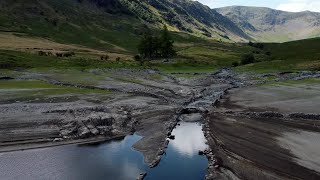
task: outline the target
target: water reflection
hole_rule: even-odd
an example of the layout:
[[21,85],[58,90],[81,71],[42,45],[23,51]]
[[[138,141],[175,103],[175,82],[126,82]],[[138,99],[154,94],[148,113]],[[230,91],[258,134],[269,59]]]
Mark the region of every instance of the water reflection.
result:
[[143,161],[141,153],[135,151],[131,148],[134,143],[138,141],[141,137],[135,135],[131,136],[127,136],[123,141],[115,141],[93,146],[78,146],[72,145],[57,147],[32,150],[7,153],[0,154],[0,179],[11,180],[11,179],[20,180],[36,179],[75,180],[90,179],[97,180],[104,179],[121,180],[134,179],[147,168]]
[[140,172],[148,171],[146,178],[148,180],[179,179],[187,180],[204,179],[208,162],[205,156],[199,156],[197,151],[206,149],[204,136],[200,124],[194,123],[183,123],[174,130],[172,134],[175,135],[175,140],[171,140],[167,150],[160,163],[156,168],[150,169],[144,164],[142,154],[133,150],[132,145],[142,138],[136,135],[128,136],[123,140],[107,142],[106,143],[83,146],[70,145],[64,146],[31,150],[6,153],[0,153],[0,180],[31,180],[35,179],[58,180],[110,180],[128,180],[136,179]]
[[183,123],[171,133],[175,136],[175,140],[170,142],[173,148],[177,151],[183,155],[192,156],[195,154],[197,154],[199,150],[205,150],[207,146],[205,143],[206,140],[203,134],[201,125],[196,123]]
[[195,180],[204,179],[206,173],[206,169],[208,164],[207,158],[204,156],[199,156],[198,153],[199,150],[203,150],[207,147],[205,143],[205,138],[203,134],[201,125],[197,123],[191,123],[183,122],[171,133],[176,136],[175,139],[170,141],[168,148],[166,151],[166,155],[163,156],[158,166],[154,168],[149,170],[145,180],[157,180],[172,179]]

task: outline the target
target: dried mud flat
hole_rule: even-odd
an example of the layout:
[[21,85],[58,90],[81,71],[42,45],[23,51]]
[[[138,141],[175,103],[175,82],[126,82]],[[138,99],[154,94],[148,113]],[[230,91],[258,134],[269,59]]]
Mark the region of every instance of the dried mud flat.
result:
[[240,89],[233,89],[222,99],[217,107],[211,111],[206,126],[206,134],[213,152],[216,158],[215,162],[216,168],[212,167],[209,170],[208,179],[310,179],[320,179],[320,150],[319,144],[320,130],[320,83],[303,83],[281,84],[282,83],[263,86],[247,87]]
[[[93,70],[84,76],[75,79],[54,73],[21,72],[14,77],[1,78],[7,82],[29,82],[38,81],[52,85],[48,88],[26,88],[24,84],[23,88],[2,88],[2,97],[0,101],[0,152],[73,143],[79,143],[123,137],[129,134],[136,133],[144,137],[134,145],[135,149],[143,153],[147,164],[153,167],[158,164],[168,142],[166,139],[176,125],[182,115],[185,115],[185,120],[196,121],[202,120],[207,109],[217,100],[226,89],[232,86],[227,82],[223,81],[214,74],[210,74],[194,79],[177,78],[157,71],[149,70]],[[59,87],[66,88],[80,89],[81,95],[70,94],[68,90],[61,94],[49,95],[42,98],[34,97],[20,97],[21,93],[29,96],[30,92],[37,94],[43,91],[59,89]],[[8,96],[17,95],[18,99]]]
[[[152,70],[108,70],[92,70],[83,77],[69,80],[63,76],[48,72],[44,73],[24,72],[12,78],[7,77],[0,81],[40,81],[59,87],[70,87],[83,90],[98,90],[99,93],[90,92],[75,96],[66,93],[38,99],[0,99],[0,152],[59,145],[71,143],[85,143],[120,138],[132,133],[136,133],[144,137],[134,145],[135,149],[143,153],[147,164],[151,167],[155,167],[159,162],[168,142],[166,139],[179,121],[205,121],[204,132],[211,148],[204,152],[209,160],[207,179],[303,179],[319,179],[317,159],[299,151],[291,151],[292,148],[298,149],[317,142],[305,140],[301,137],[317,137],[307,133],[319,133],[319,113],[316,107],[319,103],[319,84],[304,90],[308,90],[307,94],[301,90],[301,84],[289,87],[273,86],[261,86],[257,85],[268,82],[269,75],[275,77],[272,81],[279,81],[291,79],[320,78],[320,72],[307,72],[264,75],[238,74],[229,69],[224,69],[198,77],[190,78],[181,78]],[[4,95],[13,89],[2,89],[0,93]],[[317,146],[310,146],[310,152],[316,152]],[[23,93],[25,92],[16,89],[14,93]],[[286,99],[281,95],[287,94]],[[297,92],[302,95],[296,97]],[[303,132],[301,136],[295,135]],[[279,93],[279,89],[284,92]]]

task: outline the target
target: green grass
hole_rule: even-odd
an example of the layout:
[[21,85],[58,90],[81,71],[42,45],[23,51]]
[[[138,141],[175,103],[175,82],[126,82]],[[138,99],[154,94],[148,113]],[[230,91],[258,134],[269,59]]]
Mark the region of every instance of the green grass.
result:
[[8,90],[8,91],[12,90],[16,90],[39,91],[43,91],[49,93],[56,93],[60,94],[73,93],[104,93],[109,91],[101,90],[97,90],[82,88],[78,88],[61,86],[53,85],[45,82],[39,81],[21,81],[11,80],[9,81],[0,81],[0,90]]
[[8,81],[0,81],[0,102],[13,101],[22,101],[47,100],[51,98],[61,97],[65,102],[65,98],[71,98],[75,99],[88,98],[91,96],[98,97],[102,99],[108,97],[111,91],[80,88],[69,87],[59,86],[53,85],[45,82],[39,81],[19,81],[12,80]]
[[239,71],[248,71],[260,73],[277,72],[291,71],[312,70],[320,70],[320,38],[310,39],[290,42],[284,43],[271,43],[265,44],[265,48],[264,51],[271,51],[271,56],[264,59],[260,62],[243,66],[240,66],[236,68]]
[[295,80],[289,80],[278,82],[271,82],[260,85],[263,86],[278,85],[287,86],[304,85],[305,85],[307,89],[308,88],[313,84],[317,84],[317,86],[320,82],[320,78],[307,78],[309,79]]
[[53,56],[41,56],[34,54],[23,52],[12,51],[0,50],[0,69],[15,69],[19,68],[30,69],[82,69],[105,68],[141,68],[137,63],[130,61],[122,61],[118,62],[114,61],[102,61],[98,59],[90,58],[83,58],[79,57],[73,58],[60,58]]
[[[140,20],[126,16],[114,16],[107,13],[102,9],[93,9],[94,7],[81,5],[77,2],[68,0],[63,1],[55,0],[45,1],[42,3],[36,1],[28,2],[28,3],[18,0],[20,2],[12,2],[14,5],[9,8],[1,8],[0,17],[0,30],[24,33],[30,36],[43,37],[60,43],[71,44],[76,44],[93,48],[122,53],[135,53],[136,51],[135,47],[139,39],[136,34],[134,34],[136,27],[141,26]],[[33,12],[29,11],[28,9],[37,9]],[[39,10],[43,14],[37,14]]]

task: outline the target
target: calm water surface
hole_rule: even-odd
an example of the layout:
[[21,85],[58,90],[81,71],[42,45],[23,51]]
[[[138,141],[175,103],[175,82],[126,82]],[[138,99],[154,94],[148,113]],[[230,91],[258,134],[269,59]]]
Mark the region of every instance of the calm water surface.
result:
[[132,145],[142,138],[136,135],[128,136],[123,140],[119,141],[112,141],[98,145],[84,146],[71,145],[39,149],[34,150],[20,151],[0,154],[0,180],[36,180],[41,179],[52,180],[88,180],[134,180],[138,176],[140,172],[146,172],[148,173],[145,179],[150,180],[177,179],[192,180],[203,179],[206,173],[207,159],[203,156],[198,156],[198,151],[206,149],[205,139],[202,132],[200,124],[194,123],[181,123],[173,132],[176,138],[170,141],[168,148],[159,165],[155,168],[151,169],[144,163],[142,154],[132,149]]
[[197,123],[188,123],[184,122],[179,126],[173,130],[172,134],[175,135],[175,140],[170,141],[168,148],[166,151],[166,155],[163,156],[161,161],[157,167],[149,170],[145,180],[162,180],[166,179],[185,180],[197,180],[204,179],[208,162],[206,157],[198,155],[199,150],[204,150],[208,147],[205,143],[205,138],[202,131],[202,126]]
[[83,146],[71,145],[32,150],[22,151],[0,154],[0,180],[7,180],[55,180],[104,180],[108,179],[113,180],[129,180],[136,179],[140,172],[144,172],[147,166],[143,162],[143,158],[142,154],[136,151],[132,150],[131,146],[142,137],[136,135],[128,136],[122,141],[113,141],[99,145],[89,146]]

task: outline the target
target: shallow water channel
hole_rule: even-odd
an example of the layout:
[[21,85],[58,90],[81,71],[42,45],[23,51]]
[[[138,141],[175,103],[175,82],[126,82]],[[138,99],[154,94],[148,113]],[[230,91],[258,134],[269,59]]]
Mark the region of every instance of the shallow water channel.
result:
[[104,180],[108,179],[113,180],[131,180],[136,179],[140,172],[147,172],[146,180],[179,179],[189,180],[203,179],[205,175],[208,161],[205,156],[199,156],[197,151],[206,149],[205,139],[200,124],[183,122],[171,133],[175,135],[175,139],[171,140],[165,154],[157,167],[151,169],[144,163],[142,154],[132,149],[132,145],[142,138],[137,135],[128,136],[124,139],[119,141],[111,141],[104,143],[93,145],[69,145],[39,149],[12,152],[0,154],[0,179],[7,180],[49,179],[62,180],[83,180],[87,179],[94,180]]

